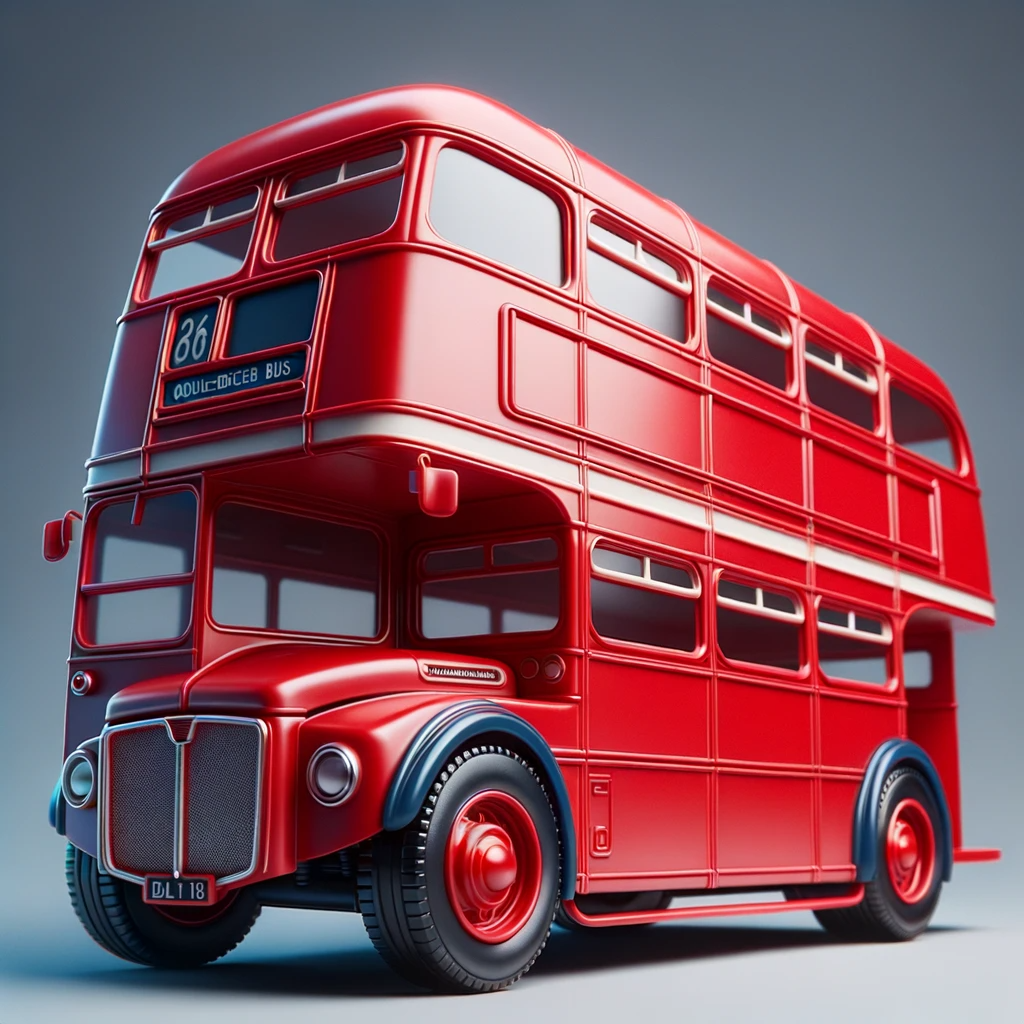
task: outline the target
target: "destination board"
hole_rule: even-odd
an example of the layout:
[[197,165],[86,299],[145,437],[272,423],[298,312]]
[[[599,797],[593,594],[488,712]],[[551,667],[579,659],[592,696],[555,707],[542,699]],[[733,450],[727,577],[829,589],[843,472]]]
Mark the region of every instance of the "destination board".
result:
[[164,382],[163,407],[178,406],[202,399],[233,394],[275,383],[303,378],[306,362],[306,350],[219,370],[212,371]]

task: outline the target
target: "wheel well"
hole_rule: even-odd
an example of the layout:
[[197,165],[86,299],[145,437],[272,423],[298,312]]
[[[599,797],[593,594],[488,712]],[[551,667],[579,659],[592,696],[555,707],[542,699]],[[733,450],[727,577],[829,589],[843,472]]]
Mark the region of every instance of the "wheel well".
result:
[[385,803],[383,821],[385,830],[395,831],[406,827],[422,806],[431,785],[449,757],[461,748],[495,743],[508,748],[529,762],[546,788],[559,824],[559,839],[562,862],[561,898],[570,899],[574,895],[576,876],[576,838],[569,795],[557,761],[541,734],[526,721],[499,705],[483,701],[460,703],[447,708],[424,726],[411,742],[392,780]]
[[891,739],[879,746],[871,757],[862,782],[856,805],[854,820],[853,859],[857,869],[856,881],[867,882],[874,880],[878,870],[876,819],[878,805],[885,780],[894,769],[901,767],[912,767],[921,774],[935,801],[939,814],[939,830],[940,860],[943,882],[951,878],[953,860],[952,847],[952,829],[949,808],[937,770],[928,755],[921,747],[909,740]]

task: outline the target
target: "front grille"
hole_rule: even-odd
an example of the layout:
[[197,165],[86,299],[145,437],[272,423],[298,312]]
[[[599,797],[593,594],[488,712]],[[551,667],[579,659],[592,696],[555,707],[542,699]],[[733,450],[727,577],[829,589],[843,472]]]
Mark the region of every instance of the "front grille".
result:
[[[250,872],[254,864],[261,786],[263,733],[259,722],[247,719],[196,717],[153,721],[108,731],[105,750],[106,801],[103,811],[108,867],[116,874],[135,877],[174,872],[211,875],[219,879]],[[181,846],[181,863],[176,862],[175,847]]]
[[188,785],[187,816],[188,821],[186,866],[189,873],[206,874],[222,877],[246,871],[253,858],[254,825],[256,820],[260,749],[260,733],[251,727],[226,726],[222,723],[198,722],[193,739],[186,752]]
[[109,737],[108,756],[112,768],[108,813],[110,824],[110,849],[113,863],[139,874],[171,872],[173,862],[175,805],[176,748],[162,722],[140,728],[114,732]]

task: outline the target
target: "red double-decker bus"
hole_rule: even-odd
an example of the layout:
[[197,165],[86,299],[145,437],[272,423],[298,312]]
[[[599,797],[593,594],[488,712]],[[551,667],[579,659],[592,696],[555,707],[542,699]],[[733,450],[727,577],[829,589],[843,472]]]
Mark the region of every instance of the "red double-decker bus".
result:
[[[859,938],[908,939],[926,927],[955,861],[993,858],[998,851],[965,848],[961,833],[953,630],[995,620],[979,495],[968,439],[949,391],[929,368],[872,329],[558,137],[491,100],[450,87],[404,87],[347,100],[253,134],[200,160],[178,177],[154,211],[118,331],[90,460],[69,671],[64,763],[50,818],[68,841],[67,875],[73,904],[90,935],[114,954],[144,964],[187,967],[217,958],[241,940],[264,905],[358,911],[383,958],[413,981],[446,990],[483,991],[506,987],[534,963],[554,919],[579,929],[731,913],[811,908],[829,931]],[[63,556],[77,512],[46,525],[44,554]]]

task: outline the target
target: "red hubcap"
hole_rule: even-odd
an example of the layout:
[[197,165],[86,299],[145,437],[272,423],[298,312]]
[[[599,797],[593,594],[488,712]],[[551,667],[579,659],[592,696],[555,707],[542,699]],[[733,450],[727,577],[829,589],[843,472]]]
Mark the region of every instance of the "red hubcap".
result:
[[935,870],[935,839],[933,827],[928,813],[918,801],[904,798],[896,807],[889,821],[886,842],[887,865],[890,881],[897,895],[908,904],[918,903],[930,890]]
[[494,944],[509,940],[526,924],[535,909],[540,893],[542,858],[539,839],[533,822],[525,807],[517,799],[498,791],[486,791],[471,798],[459,811],[448,838],[445,857],[445,881],[450,903],[463,928],[478,941]]

